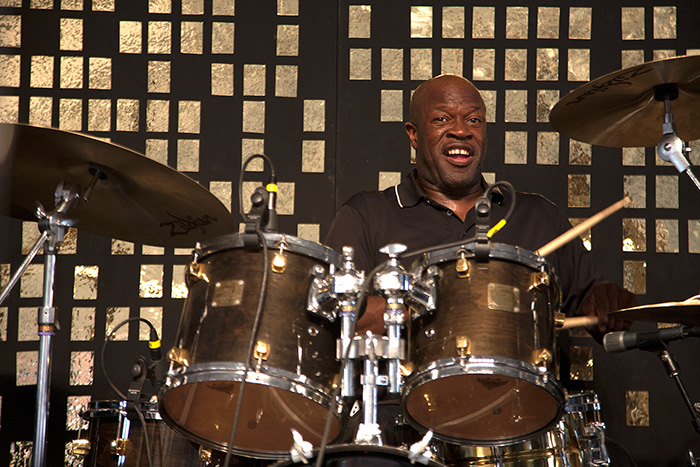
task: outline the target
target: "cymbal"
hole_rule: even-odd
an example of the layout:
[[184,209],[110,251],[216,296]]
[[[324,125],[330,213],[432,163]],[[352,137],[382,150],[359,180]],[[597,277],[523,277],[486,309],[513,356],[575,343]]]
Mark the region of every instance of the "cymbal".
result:
[[663,136],[664,102],[655,99],[655,89],[666,84],[676,84],[679,96],[670,103],[678,135],[684,142],[700,138],[700,86],[700,56],[682,56],[648,62],[608,74],[583,85],[568,94],[555,105],[550,114],[550,122],[556,131],[567,137],[596,145],[615,147],[654,147]]
[[625,320],[651,322],[676,323],[693,326],[700,325],[700,297],[694,297],[682,302],[671,302],[640,306],[621,310],[610,313],[608,316]]
[[172,247],[194,247],[196,242],[235,232],[238,228],[229,211],[213,194],[190,178],[171,168],[127,148],[78,133],[21,124],[0,124],[0,183],[3,191],[0,195],[0,214],[27,220],[37,220],[34,211],[36,201],[40,202],[47,212],[55,208],[54,192],[61,181],[74,186],[81,194],[93,178],[91,171],[100,170],[104,179],[98,180],[87,202],[77,201],[64,217],[75,221],[78,229],[105,236],[142,244]]

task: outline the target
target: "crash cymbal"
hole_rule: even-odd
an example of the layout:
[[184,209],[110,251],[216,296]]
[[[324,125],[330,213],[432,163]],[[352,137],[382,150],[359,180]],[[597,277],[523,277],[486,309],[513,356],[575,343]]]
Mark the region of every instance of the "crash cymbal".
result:
[[692,326],[700,325],[700,297],[696,296],[682,302],[671,302],[640,306],[621,310],[609,314],[610,317],[618,318],[626,320],[650,322],[677,323]]
[[194,247],[196,242],[235,232],[237,227],[229,211],[213,194],[193,180],[177,171],[126,148],[77,133],[20,124],[0,124],[0,185],[4,191],[0,193],[0,213],[25,220],[37,220],[34,212],[35,202],[40,202],[47,212],[55,208],[54,192],[61,181],[66,185],[75,185],[81,194],[89,184],[96,170],[102,171],[102,178],[98,180],[87,202],[77,201],[65,217],[77,221],[76,228],[89,232],[141,244],[174,247]]
[[683,56],[649,62],[608,74],[581,86],[564,97],[555,105],[550,114],[550,122],[555,130],[567,137],[596,145],[615,147],[655,147],[663,135],[662,126],[664,119],[664,101],[655,99],[655,92],[661,85],[676,84],[678,96],[670,104],[678,135],[684,142],[700,138],[700,86],[700,56]]

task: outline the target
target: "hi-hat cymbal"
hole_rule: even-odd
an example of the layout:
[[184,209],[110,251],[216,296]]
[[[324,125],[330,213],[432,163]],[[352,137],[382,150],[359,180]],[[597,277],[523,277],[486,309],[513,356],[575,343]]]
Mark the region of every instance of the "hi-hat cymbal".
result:
[[76,228],[89,232],[141,244],[175,247],[194,247],[196,242],[235,232],[236,224],[228,210],[213,194],[193,180],[177,171],[126,148],[81,134],[20,124],[0,124],[0,180],[3,191],[0,195],[0,213],[25,220],[36,220],[33,209],[38,200],[48,212],[55,208],[54,193],[60,182],[75,186],[82,193],[93,178],[91,171],[100,170],[106,178],[98,180],[87,202],[77,201],[65,217],[77,221]]
[[675,323],[693,326],[700,325],[700,297],[694,297],[682,302],[670,302],[641,306],[620,310],[609,314],[610,317],[634,321],[652,322]]
[[596,145],[615,147],[655,147],[663,135],[662,126],[664,119],[664,101],[655,99],[655,91],[660,85],[675,84],[678,91],[678,97],[670,103],[678,135],[684,142],[700,138],[700,56],[683,56],[649,62],[608,74],[581,86],[564,97],[555,105],[550,114],[550,121],[554,129],[567,137]]

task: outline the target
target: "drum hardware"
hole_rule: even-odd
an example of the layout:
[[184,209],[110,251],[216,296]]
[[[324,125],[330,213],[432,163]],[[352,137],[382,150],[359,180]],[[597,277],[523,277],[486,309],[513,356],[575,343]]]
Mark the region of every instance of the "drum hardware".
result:
[[284,273],[286,267],[287,261],[283,251],[287,246],[283,239],[279,244],[279,251],[275,254],[271,263],[271,267],[273,272],[278,273]]
[[459,278],[468,278],[470,274],[469,264],[466,258],[466,252],[463,250],[458,251],[459,257],[456,262],[455,269]]
[[577,435],[577,439],[582,453],[583,466],[608,466],[610,462],[608,451],[605,442],[605,433],[606,425],[600,419],[600,405],[597,394],[591,392],[585,392],[578,394],[568,395],[566,409],[566,419]]
[[205,463],[210,463],[212,459],[212,451],[202,446],[199,446],[198,451],[198,460]]
[[298,431],[291,427],[291,431],[293,436],[293,443],[292,447],[290,451],[291,458],[293,462],[303,462],[303,464],[308,464],[310,459],[312,458],[313,450],[313,445],[310,443],[304,440],[302,436]]

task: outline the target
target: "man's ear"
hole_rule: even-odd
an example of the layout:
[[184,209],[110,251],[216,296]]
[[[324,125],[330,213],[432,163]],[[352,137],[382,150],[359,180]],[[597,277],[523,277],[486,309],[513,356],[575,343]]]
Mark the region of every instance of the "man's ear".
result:
[[405,125],[405,129],[411,142],[412,147],[417,150],[417,129],[415,125],[411,122],[406,122]]

